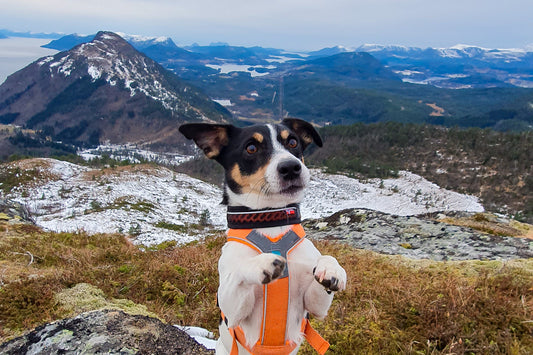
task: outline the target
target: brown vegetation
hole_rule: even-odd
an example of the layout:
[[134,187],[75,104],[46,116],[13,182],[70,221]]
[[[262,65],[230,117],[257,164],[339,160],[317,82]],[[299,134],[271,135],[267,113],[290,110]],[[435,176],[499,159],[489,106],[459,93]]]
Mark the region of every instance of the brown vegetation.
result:
[[[348,290],[337,295],[326,320],[322,322],[313,321],[314,325],[332,343],[331,354],[390,354],[401,353],[424,354],[472,353],[481,354],[526,354],[533,349],[533,260],[473,262],[449,262],[413,261],[401,257],[385,256],[329,242],[319,242],[318,247],[325,253],[334,255],[347,270],[349,277]],[[143,305],[169,323],[202,326],[216,332],[219,316],[215,298],[218,283],[217,260],[225,237],[218,235],[182,246],[170,241],[151,248],[135,246],[121,235],[99,235],[89,236],[84,233],[47,233],[33,226],[0,224],[0,340],[5,340],[40,324],[67,316],[70,311],[57,302],[57,294],[80,283],[90,284],[102,290],[107,299],[127,299]],[[312,354],[306,346],[301,353]]]
[[422,176],[444,188],[480,197],[482,203],[487,210],[511,214],[525,221],[533,221],[533,136],[533,132],[505,133],[475,128],[469,129],[447,128],[425,125],[414,125],[390,122],[379,124],[325,127],[320,131],[324,139],[324,147],[313,152],[306,161],[318,167],[324,166],[331,172],[342,172],[367,177],[391,177],[399,170],[407,170]]

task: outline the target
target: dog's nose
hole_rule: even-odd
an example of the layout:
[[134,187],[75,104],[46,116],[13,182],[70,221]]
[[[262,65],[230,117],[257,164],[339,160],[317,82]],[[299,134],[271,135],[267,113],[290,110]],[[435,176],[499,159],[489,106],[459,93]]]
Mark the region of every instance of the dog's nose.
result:
[[278,172],[281,177],[285,180],[291,180],[299,177],[300,174],[302,169],[301,164],[297,161],[291,160],[287,160],[289,161],[284,161],[279,164],[278,167]]

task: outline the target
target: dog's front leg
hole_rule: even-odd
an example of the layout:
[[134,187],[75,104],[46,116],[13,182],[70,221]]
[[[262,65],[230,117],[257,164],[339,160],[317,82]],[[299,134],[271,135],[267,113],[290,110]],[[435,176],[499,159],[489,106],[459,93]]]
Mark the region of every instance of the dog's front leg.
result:
[[341,291],[345,289],[347,278],[345,270],[340,266],[335,258],[325,255],[318,258],[317,263],[313,270],[314,279],[310,284],[304,296],[305,307],[310,313],[319,318],[324,318],[327,314],[329,308],[333,299],[334,293],[336,291]]
[[279,277],[282,273],[286,264],[286,260],[279,255],[268,253],[257,254],[248,247],[229,242],[223,248],[222,253],[219,263],[220,285],[218,291],[219,306],[228,320],[228,326],[233,327],[237,325],[251,314],[254,309],[257,286],[269,283]]

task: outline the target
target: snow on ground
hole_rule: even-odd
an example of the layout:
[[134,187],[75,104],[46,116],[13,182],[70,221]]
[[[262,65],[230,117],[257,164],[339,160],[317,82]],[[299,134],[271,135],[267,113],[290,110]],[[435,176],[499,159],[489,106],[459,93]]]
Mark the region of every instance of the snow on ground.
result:
[[223,106],[228,107],[233,106],[233,104],[230,99],[214,99],[212,100]]
[[220,189],[214,186],[181,174],[175,173],[168,169],[142,165],[102,170],[95,170],[65,162],[47,159],[48,164],[43,168],[54,174],[54,178],[36,186],[18,190],[16,200],[26,205],[38,225],[52,231],[76,231],[81,229],[90,233],[117,232],[137,235],[134,242],[151,246],[167,240],[175,240],[182,243],[197,239],[205,233],[201,223],[203,218],[215,228],[225,228],[225,208],[218,203],[221,199]]
[[176,327],[186,332],[189,336],[193,337],[196,341],[208,349],[215,350],[217,341],[213,333],[204,328],[193,326],[187,326],[173,325]]
[[[162,167],[143,165],[103,169],[93,169],[51,159],[35,159],[26,164],[25,168],[32,164],[42,170],[40,175],[48,177],[39,182],[16,189],[9,197],[26,205],[39,225],[52,231],[76,231],[82,229],[90,233],[115,232],[137,235],[134,240],[137,244],[151,245],[171,240],[185,243],[200,238],[212,229],[226,229],[225,207],[221,205],[222,191],[218,187]],[[364,182],[341,175],[328,175],[314,168],[311,172],[311,181],[302,208],[302,218],[320,218],[346,208],[366,208],[397,215],[414,215],[428,212],[453,210],[479,212],[484,210],[477,198],[445,190],[417,175],[402,171],[397,179],[374,179]],[[201,222],[209,222],[210,228],[204,228]]]
[[440,211],[461,211],[480,212],[484,210],[476,197],[457,193],[441,188],[418,175],[405,171],[401,171],[398,178],[384,179],[372,179],[364,182],[341,175],[332,175],[323,173],[315,168],[312,172],[310,186],[305,200],[302,204],[302,214],[304,218],[318,218],[327,216],[342,209],[353,208],[366,208],[390,214],[405,216]]
[[178,165],[192,158],[193,157],[175,153],[171,153],[167,152],[163,153],[143,149],[134,144],[104,144],[94,148],[86,149],[79,152],[77,154],[87,161],[96,158],[100,158],[104,155],[108,155],[110,158],[122,161],[128,160],[132,163],[140,163],[141,159],[159,164],[170,165]]

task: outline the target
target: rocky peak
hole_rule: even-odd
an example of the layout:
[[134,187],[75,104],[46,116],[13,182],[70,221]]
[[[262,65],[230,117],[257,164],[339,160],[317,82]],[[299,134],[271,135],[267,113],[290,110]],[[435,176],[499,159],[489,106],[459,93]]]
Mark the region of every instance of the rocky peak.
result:
[[182,99],[179,94],[187,91],[187,85],[177,88],[170,83],[165,69],[155,62],[138,51],[120,36],[112,32],[100,31],[91,42],[81,44],[68,51],[41,59],[37,64],[52,75],[72,76],[78,79],[89,75],[93,81],[102,79],[112,86],[120,85],[129,90],[132,96],[141,93],[157,101],[161,102],[166,109],[177,111],[182,106],[188,106]]
[[70,50],[40,59],[10,76],[0,87],[0,123],[13,124],[39,130],[46,130],[48,136],[63,142],[77,144],[97,144],[103,141],[118,143],[179,144],[177,126],[184,121],[225,121],[230,119],[230,113],[198,89],[186,83],[132,46],[118,35],[111,32],[99,32],[91,42],[79,44]]

